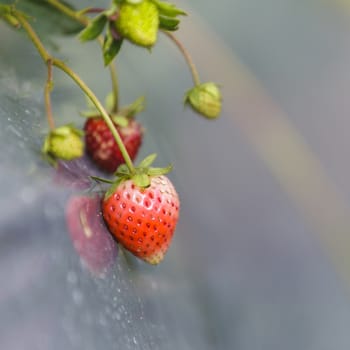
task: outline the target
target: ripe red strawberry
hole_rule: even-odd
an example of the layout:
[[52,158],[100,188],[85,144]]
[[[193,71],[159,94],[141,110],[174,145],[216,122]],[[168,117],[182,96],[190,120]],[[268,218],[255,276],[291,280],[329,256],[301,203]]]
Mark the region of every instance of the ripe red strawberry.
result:
[[[109,173],[114,173],[120,164],[124,163],[124,160],[111,132],[102,117],[88,118],[84,126],[85,136],[86,150],[88,154],[101,169]],[[142,126],[137,121],[130,119],[127,126],[120,126],[116,124],[115,125],[128,152],[132,160],[136,158],[139,148],[142,144],[143,132]]]
[[170,244],[177,222],[179,214],[179,199],[175,189],[169,179],[165,175],[150,177],[150,186],[145,188],[137,186],[131,179],[123,181],[108,193],[104,199],[102,205],[102,213],[109,230],[124,247],[138,257],[151,264],[158,264],[163,258]]

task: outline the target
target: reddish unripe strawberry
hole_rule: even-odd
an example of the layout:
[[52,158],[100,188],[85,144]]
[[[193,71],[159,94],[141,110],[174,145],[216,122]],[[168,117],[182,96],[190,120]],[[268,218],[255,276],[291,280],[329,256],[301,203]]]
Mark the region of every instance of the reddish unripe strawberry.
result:
[[[117,144],[112,134],[105,121],[100,117],[86,119],[87,120],[84,127],[85,135],[85,146],[88,154],[101,169],[109,173],[114,173],[120,164],[124,163],[124,160]],[[131,119],[126,126],[120,126],[116,124],[115,125],[128,152],[133,161],[136,157],[139,149],[142,143],[143,134],[143,130],[140,124],[136,121]]]
[[124,247],[138,257],[151,264],[158,264],[163,258],[169,246],[177,224],[179,213],[179,199],[175,189],[169,179],[165,175],[151,177],[151,182],[149,187],[143,188],[136,186],[132,180],[128,180],[121,182],[109,196],[105,197],[102,204],[102,213],[109,230]]

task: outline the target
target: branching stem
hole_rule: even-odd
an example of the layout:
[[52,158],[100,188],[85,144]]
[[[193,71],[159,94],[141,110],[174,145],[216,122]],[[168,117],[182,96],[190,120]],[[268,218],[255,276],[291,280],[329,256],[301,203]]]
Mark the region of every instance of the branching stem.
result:
[[135,173],[135,169],[132,161],[124,145],[120,136],[109,115],[94,93],[92,91],[76,73],[63,62],[51,56],[44,47],[41,41],[27,20],[22,14],[22,13],[13,9],[13,14],[18,20],[21,25],[26,32],[46,64],[48,68],[48,82],[46,83],[45,94],[52,86],[52,74],[51,70],[53,66],[57,67],[69,76],[81,89],[92,102],[100,113],[111,131],[122,154],[125,162],[131,174]]
[[[74,20],[85,26],[89,25],[90,19],[79,12],[75,11],[58,0],[47,0],[52,6]],[[115,113],[118,112],[119,106],[119,89],[117,73],[113,60],[108,66],[110,73],[110,75],[114,100],[113,110],[111,111]],[[103,47],[103,43],[104,41],[101,35],[98,39],[100,46]],[[99,8],[90,10],[96,10],[91,12],[100,12],[104,10]]]

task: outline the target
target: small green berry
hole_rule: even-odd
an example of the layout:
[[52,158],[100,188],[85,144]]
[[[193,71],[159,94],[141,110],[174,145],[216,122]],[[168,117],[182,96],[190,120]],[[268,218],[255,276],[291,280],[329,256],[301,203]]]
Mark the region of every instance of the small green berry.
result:
[[133,3],[125,1],[120,5],[118,18],[115,24],[116,28],[120,35],[137,45],[145,47],[150,47],[154,45],[157,39],[157,35],[159,24],[159,14],[157,6],[150,0],[145,0],[141,2]]
[[66,125],[57,128],[51,131],[47,136],[43,145],[42,152],[50,158],[53,162],[58,159],[67,160],[72,160],[78,158],[82,156],[84,151],[84,145],[82,140],[83,132],[80,130],[75,128],[71,125]]
[[221,111],[221,104],[222,98],[220,90],[217,84],[211,82],[207,82],[196,86],[190,90],[185,94],[185,104],[189,104],[192,108],[192,109],[208,119],[216,119],[219,115]]

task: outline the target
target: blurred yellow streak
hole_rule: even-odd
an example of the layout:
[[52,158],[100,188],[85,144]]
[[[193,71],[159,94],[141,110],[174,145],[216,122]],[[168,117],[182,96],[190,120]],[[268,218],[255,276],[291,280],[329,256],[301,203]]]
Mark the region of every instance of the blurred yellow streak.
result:
[[[223,86],[225,116],[229,115],[236,127],[240,129],[286,193],[303,215],[307,222],[319,236],[336,267],[337,271],[350,287],[350,208],[327,175],[321,163],[312,152],[296,128],[292,125],[287,116],[268,95],[257,79],[238,59],[230,48],[196,15],[194,11],[190,10],[191,16],[190,20],[183,20],[178,36],[188,48],[192,48],[192,55],[200,70]],[[188,8],[187,3],[183,8]]]
[[332,5],[332,6],[336,6],[340,8],[342,8],[348,11],[350,11],[350,0],[323,0],[320,2],[329,6]]

